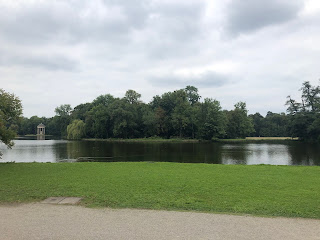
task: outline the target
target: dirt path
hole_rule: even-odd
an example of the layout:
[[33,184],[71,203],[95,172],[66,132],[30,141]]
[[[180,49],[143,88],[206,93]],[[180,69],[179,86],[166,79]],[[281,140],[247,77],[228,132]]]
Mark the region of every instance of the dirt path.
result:
[[15,239],[115,239],[238,239],[269,239],[288,239],[293,240],[295,239],[302,240],[320,239],[320,220],[302,219],[272,218],[265,218],[246,216],[240,216],[185,212],[140,210],[124,209],[120,210],[108,209],[92,209],[76,206],[55,205],[35,203],[12,206],[6,205],[0,205],[0,240]]

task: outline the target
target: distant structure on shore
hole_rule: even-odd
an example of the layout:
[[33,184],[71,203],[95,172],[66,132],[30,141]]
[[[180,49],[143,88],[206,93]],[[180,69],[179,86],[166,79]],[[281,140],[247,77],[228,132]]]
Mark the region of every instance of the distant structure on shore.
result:
[[41,123],[37,126],[37,140],[44,140],[45,138],[45,125]]

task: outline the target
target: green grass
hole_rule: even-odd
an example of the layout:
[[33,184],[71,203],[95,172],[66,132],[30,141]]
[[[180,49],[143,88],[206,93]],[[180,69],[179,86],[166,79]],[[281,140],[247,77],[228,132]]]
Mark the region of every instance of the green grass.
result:
[[169,163],[150,163],[143,162],[139,163],[0,163],[0,203],[39,201],[51,196],[69,196],[84,197],[83,204],[92,207],[133,208],[180,210],[190,210],[195,211],[261,215],[267,216],[303,217],[320,219],[320,167],[273,166],[265,165],[250,166],[242,165],[220,165]]
[[258,143],[256,142],[263,143],[282,143],[285,141],[296,141],[300,140],[298,138],[282,137],[245,137],[247,138],[239,139],[219,139],[213,140],[217,142],[230,143]]
[[175,143],[188,142],[197,142],[201,141],[197,139],[192,139],[176,138],[172,138],[168,139],[157,137],[151,137],[147,138],[138,138],[130,139],[112,138],[104,139],[90,138],[86,138],[81,140],[90,141],[100,141],[119,142],[168,142],[172,143],[177,142]]

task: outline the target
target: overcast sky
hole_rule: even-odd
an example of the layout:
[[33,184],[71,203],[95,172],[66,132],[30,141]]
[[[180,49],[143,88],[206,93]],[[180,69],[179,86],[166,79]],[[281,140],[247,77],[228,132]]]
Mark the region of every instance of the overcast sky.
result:
[[67,1],[13,0],[0,0],[0,88],[17,95],[23,102],[24,116],[29,117],[34,115],[50,117],[54,115],[54,108],[62,104],[69,104],[73,107],[81,103],[90,102],[99,95],[109,93],[117,97],[123,97],[127,89],[133,89],[142,94],[142,100],[147,103],[155,96],[191,85],[196,86],[202,98],[209,97],[219,100],[224,109],[232,109],[234,104],[239,101],[245,101],[250,113],[285,112],[286,108],[284,104],[288,95],[298,99],[300,95],[299,89],[304,81],[309,81],[314,85],[318,85],[320,76],[320,0],[231,0],[227,1],[209,0],[158,0],[154,1],[134,0],[71,0]]

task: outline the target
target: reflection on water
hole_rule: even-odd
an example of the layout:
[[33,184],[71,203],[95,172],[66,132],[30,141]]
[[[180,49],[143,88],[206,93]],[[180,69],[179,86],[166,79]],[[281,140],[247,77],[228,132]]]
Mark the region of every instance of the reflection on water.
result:
[[250,165],[255,164],[288,165],[320,165],[320,161],[319,144],[310,144],[298,142],[268,143],[234,143],[230,144],[218,143],[135,143],[93,141],[76,141],[54,140],[37,141],[33,140],[15,140],[15,146],[9,151],[4,145],[0,145],[0,150],[4,153],[1,162],[53,162],[76,161],[124,161],[173,162],[196,163],[233,164],[246,164]]

